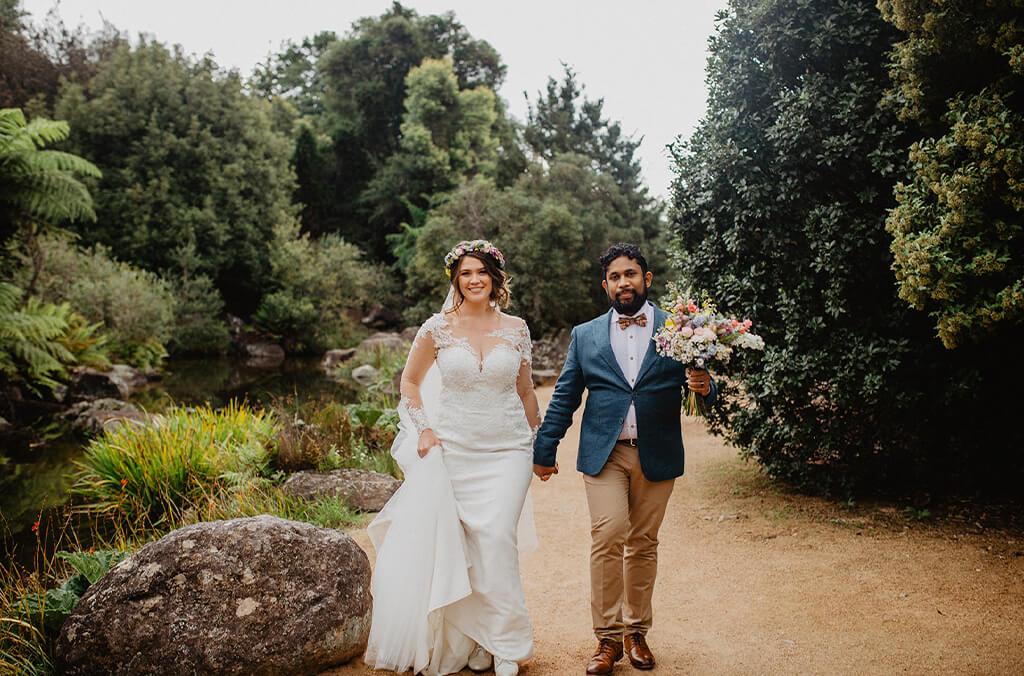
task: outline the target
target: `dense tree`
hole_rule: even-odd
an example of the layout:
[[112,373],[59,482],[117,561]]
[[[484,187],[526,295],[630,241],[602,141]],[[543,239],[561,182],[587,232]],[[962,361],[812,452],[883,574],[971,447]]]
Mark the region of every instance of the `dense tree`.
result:
[[195,59],[145,39],[134,49],[122,44],[86,85],[71,83],[61,93],[57,110],[73,124],[72,147],[95,162],[105,174],[93,191],[99,219],[95,226],[77,228],[85,244],[101,243],[111,248],[115,256],[156,272],[178,271],[178,251],[192,245],[200,263],[198,272],[212,278],[231,311],[247,314],[255,308],[265,287],[274,225],[292,217],[293,174],[287,162],[293,150],[290,140],[272,130],[267,103],[246,96],[237,74],[221,72],[209,58]]
[[894,48],[890,71],[894,84],[889,96],[903,119],[920,125],[927,136],[913,144],[910,151],[911,179],[896,186],[897,205],[887,221],[901,298],[932,316],[942,342],[949,348],[990,337],[1001,328],[1017,327],[1024,319],[1024,25],[1020,0],[971,1],[880,0],[879,5],[885,17],[907,35]]
[[167,355],[166,345],[177,328],[175,298],[170,284],[152,273],[112,259],[101,244],[86,250],[80,249],[66,232],[55,230],[26,241],[17,251],[16,259],[19,264],[14,278],[27,295],[55,305],[65,304],[81,313],[88,321],[101,325],[109,339],[105,348],[119,362],[146,369],[157,367]]
[[529,108],[528,119],[523,135],[526,143],[536,157],[549,161],[561,154],[572,153],[589,158],[594,169],[611,177],[627,198],[628,217],[635,219],[649,238],[657,235],[660,229],[661,205],[651,198],[642,180],[640,163],[635,153],[643,140],[624,135],[620,123],[604,117],[604,99],[590,100],[585,97],[585,88],[577,82],[576,75],[572,68],[564,64],[563,78],[560,82],[549,76],[545,90]]
[[335,207],[334,185],[335,169],[333,148],[329,138],[318,132],[313,124],[303,121],[299,123],[291,163],[296,176],[296,189],[293,197],[302,207],[302,230],[316,236],[336,232],[340,225]]
[[63,80],[84,81],[95,73],[98,63],[125,39],[108,23],[99,33],[89,34],[84,27],[68,27],[60,18],[56,10],[51,10],[42,22],[30,22],[26,20],[28,15],[20,10],[20,3],[16,0],[0,0],[0,108],[13,107],[22,108],[29,117],[37,115],[49,116]]
[[762,359],[738,360],[723,386],[722,404],[712,413],[712,429],[727,431],[729,440],[761,461],[771,474],[805,484],[843,484],[846,489],[906,488],[932,481],[949,489],[965,490],[968,478],[1015,480],[1021,467],[1020,459],[999,450],[1019,447],[1021,436],[1008,395],[1021,372],[1020,358],[1003,358],[999,371],[989,353],[977,350],[954,360],[934,339],[928,320],[897,297],[884,223],[895,182],[904,175],[908,134],[881,100],[888,85],[885,61],[898,36],[873,7],[861,2],[822,0],[732,0],[710,42],[708,111],[691,140],[676,147],[673,227],[678,236],[677,257],[684,283],[711,293],[723,310],[751,317],[768,345]]
[[[320,62],[325,90],[326,123],[334,142],[335,160],[333,210],[342,234],[352,241],[364,243],[370,256],[380,260],[389,258],[386,235],[400,231],[400,222],[409,220],[408,211],[385,209],[391,215],[382,221],[379,207],[365,191],[371,182],[400,148],[406,97],[406,75],[426,59],[450,58],[460,91],[483,86],[496,92],[504,77],[505,67],[496,51],[485,41],[474,39],[452,13],[422,16],[396,2],[382,16],[359,19],[347,35],[333,43]],[[499,102],[494,132],[503,145],[498,151],[499,173],[509,182],[526,165],[515,144],[515,133]]]
[[429,206],[438,195],[477,175],[493,178],[496,172],[497,142],[492,133],[497,114],[493,92],[484,86],[460,90],[450,60],[426,59],[421,65],[411,70],[406,79],[406,108],[399,147],[369,184],[362,198],[370,209],[369,220],[378,238],[395,229],[391,225],[409,217],[409,205],[422,208]]
[[286,99],[296,107],[300,115],[307,116],[315,120],[320,119],[324,111],[323,95],[324,91],[323,72],[318,63],[337,38],[333,31],[323,31],[313,36],[304,38],[299,44],[287,40],[277,54],[269,55],[266,62],[257,64],[249,85],[255,93],[269,100],[278,97]]

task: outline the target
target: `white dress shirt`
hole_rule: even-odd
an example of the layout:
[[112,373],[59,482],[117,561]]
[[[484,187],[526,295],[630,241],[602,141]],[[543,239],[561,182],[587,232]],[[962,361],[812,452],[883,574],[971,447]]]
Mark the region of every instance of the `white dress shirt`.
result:
[[[642,327],[632,323],[625,329],[620,328],[618,321],[621,315],[613,309],[609,331],[611,346],[617,362],[631,387],[635,385],[637,376],[653,335],[654,328],[654,307],[648,301],[634,316],[644,314],[647,319],[646,326]],[[619,437],[621,439],[629,439],[638,437],[635,408],[631,402]]]

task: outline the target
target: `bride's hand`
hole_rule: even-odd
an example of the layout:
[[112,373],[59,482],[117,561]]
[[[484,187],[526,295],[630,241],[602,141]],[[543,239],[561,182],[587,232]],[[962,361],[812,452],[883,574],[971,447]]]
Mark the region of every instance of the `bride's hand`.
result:
[[425,456],[434,446],[439,446],[441,443],[431,428],[426,429],[420,434],[418,444],[418,453],[421,458]]

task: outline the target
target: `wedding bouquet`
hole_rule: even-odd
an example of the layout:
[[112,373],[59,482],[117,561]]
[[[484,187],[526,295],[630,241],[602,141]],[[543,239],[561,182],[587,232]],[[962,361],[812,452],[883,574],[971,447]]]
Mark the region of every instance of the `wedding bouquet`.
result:
[[[736,349],[764,350],[764,340],[751,332],[752,322],[748,319],[741,321],[718,313],[713,302],[707,298],[699,305],[685,293],[681,293],[675,286],[669,286],[672,299],[666,311],[671,315],[653,336],[657,352],[692,368],[707,369],[712,362],[727,363]],[[683,409],[687,415],[706,415],[703,399],[690,390]]]

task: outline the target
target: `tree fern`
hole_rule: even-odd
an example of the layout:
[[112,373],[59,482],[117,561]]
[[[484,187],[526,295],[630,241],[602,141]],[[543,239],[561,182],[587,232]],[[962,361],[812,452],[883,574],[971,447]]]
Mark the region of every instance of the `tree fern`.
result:
[[48,223],[70,220],[96,219],[91,196],[76,176],[100,177],[101,173],[96,166],[84,159],[69,153],[43,149],[48,145],[65,140],[70,133],[67,122],[38,119],[27,124],[21,109],[0,109],[0,243],[8,238],[20,220],[42,221]]

